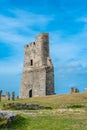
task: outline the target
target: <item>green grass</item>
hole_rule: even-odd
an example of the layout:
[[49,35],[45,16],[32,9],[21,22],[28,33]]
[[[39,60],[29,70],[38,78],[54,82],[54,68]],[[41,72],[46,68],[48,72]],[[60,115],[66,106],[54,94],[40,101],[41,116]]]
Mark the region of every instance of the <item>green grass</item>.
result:
[[86,118],[84,114],[83,118],[81,117],[77,118],[79,117],[75,117],[78,115],[72,114],[62,113],[62,115],[58,114],[60,115],[45,115],[33,116],[23,115],[19,116],[18,120],[14,122],[10,125],[9,130],[77,130],[75,129],[80,130],[86,130],[87,128],[87,116]]
[[[79,104],[87,106],[87,93],[75,93],[77,94],[72,94],[58,95],[50,96],[42,97],[38,97],[26,99],[18,99],[13,102],[16,103],[14,102],[22,103],[33,103],[38,104],[43,106],[52,107],[54,109],[56,109],[62,106],[62,105],[66,105]],[[6,103],[7,102],[7,103],[12,102],[14,101],[2,101],[1,103],[0,101],[0,104],[1,108],[5,102]]]
[[7,123],[7,119],[0,119],[0,128],[2,125],[2,127],[6,125]]
[[[0,130],[87,130],[87,93],[76,93],[78,94],[73,94],[59,95],[43,97],[39,97],[27,99],[21,99],[15,100],[14,103],[16,102],[23,103],[34,103],[45,106],[52,107],[52,110],[32,110],[23,111],[25,110],[20,111],[16,111],[19,115],[17,120],[12,123],[8,128],[0,128]],[[4,101],[0,102],[1,110],[4,103],[8,102],[8,101]],[[13,102],[13,101],[9,101],[10,102]]]

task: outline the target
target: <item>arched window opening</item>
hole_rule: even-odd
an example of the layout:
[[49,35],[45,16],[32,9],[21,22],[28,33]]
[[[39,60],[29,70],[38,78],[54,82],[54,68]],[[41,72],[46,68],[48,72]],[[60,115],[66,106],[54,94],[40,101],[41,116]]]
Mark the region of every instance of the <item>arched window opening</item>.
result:
[[32,97],[32,88],[29,92],[29,97]]

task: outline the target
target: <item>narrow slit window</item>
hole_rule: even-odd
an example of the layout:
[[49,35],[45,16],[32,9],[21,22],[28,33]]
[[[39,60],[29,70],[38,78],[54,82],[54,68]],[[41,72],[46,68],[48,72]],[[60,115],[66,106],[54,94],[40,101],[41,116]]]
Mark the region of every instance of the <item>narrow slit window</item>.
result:
[[33,66],[33,60],[30,60],[30,65]]
[[35,45],[35,42],[32,43]]

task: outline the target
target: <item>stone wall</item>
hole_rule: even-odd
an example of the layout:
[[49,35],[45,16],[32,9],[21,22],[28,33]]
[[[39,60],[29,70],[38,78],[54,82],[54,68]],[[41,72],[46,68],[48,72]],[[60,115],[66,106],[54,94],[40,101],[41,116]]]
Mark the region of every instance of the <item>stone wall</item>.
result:
[[20,98],[28,98],[34,96],[32,97],[38,96],[42,96],[54,94],[54,72],[53,65],[50,58],[49,53],[49,37],[48,33],[44,33],[40,34],[40,35],[36,37],[35,42],[33,42],[25,46],[24,63],[23,73],[22,78],[22,82],[20,92]]
[[13,91],[11,96],[9,92],[8,93],[7,91],[5,95],[1,94],[1,100],[15,100],[16,96],[15,98],[15,92]]
[[9,98],[9,93],[8,91],[5,95],[1,95],[1,100],[9,100],[10,96]]
[[47,67],[46,70],[46,95],[52,95],[54,92],[54,70],[53,66],[51,67]]

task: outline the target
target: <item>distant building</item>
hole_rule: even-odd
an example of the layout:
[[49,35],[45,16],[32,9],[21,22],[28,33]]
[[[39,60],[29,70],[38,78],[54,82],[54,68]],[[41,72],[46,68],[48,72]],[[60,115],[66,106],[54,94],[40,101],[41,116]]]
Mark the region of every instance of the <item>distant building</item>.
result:
[[85,92],[87,92],[87,88],[85,88]]
[[79,93],[79,89],[75,87],[71,87],[71,93]]

